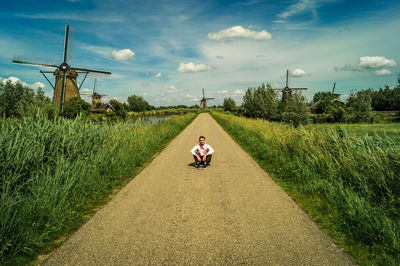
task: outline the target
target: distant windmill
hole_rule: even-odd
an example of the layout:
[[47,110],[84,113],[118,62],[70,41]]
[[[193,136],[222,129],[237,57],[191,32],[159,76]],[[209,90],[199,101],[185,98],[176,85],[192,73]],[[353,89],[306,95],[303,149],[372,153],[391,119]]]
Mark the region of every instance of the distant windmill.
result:
[[336,98],[332,101],[340,101],[339,97],[340,97],[341,94],[335,94],[336,81],[335,83],[334,81],[333,90],[332,88],[332,93]]
[[[83,68],[75,67],[70,66],[67,62],[68,54],[68,39],[70,27],[66,24],[65,34],[63,56],[63,61],[60,65],[48,64],[32,62],[23,61],[16,58],[13,59],[13,63],[30,65],[47,67],[56,68],[55,72],[51,71],[40,71],[42,74],[53,88],[54,90],[53,103],[55,103],[60,110],[63,110],[64,102],[69,99],[73,97],[79,96],[79,91],[87,76],[90,72],[108,75],[111,75],[111,72]],[[55,77],[55,86],[50,82],[45,73],[53,73]],[[79,73],[84,73],[85,75],[79,87],[76,80]]]
[[216,99],[214,98],[205,98],[204,89],[204,88],[202,89],[203,93],[203,98],[201,100],[200,105],[200,109],[208,108],[207,107],[207,100]]
[[282,102],[286,102],[291,96],[293,90],[307,90],[307,88],[289,88],[288,84],[289,74],[289,70],[287,70],[286,81],[286,85],[284,89],[274,89],[276,90],[280,90],[282,93]]
[[101,99],[103,96],[107,96],[109,95],[101,94],[97,93],[96,90],[96,83],[97,79],[95,78],[94,80],[93,89],[92,93],[83,93],[80,95],[84,95],[91,96],[92,98],[92,110],[96,109],[98,107],[98,103],[101,103]]

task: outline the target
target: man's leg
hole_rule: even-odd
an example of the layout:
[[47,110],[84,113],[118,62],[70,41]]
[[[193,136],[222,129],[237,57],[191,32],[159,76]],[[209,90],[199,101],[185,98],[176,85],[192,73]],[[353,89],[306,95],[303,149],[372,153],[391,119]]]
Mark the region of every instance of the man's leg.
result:
[[209,165],[212,158],[212,155],[208,155],[206,156],[205,165]]
[[198,160],[196,156],[193,155],[196,165],[196,166],[200,165],[201,161]]

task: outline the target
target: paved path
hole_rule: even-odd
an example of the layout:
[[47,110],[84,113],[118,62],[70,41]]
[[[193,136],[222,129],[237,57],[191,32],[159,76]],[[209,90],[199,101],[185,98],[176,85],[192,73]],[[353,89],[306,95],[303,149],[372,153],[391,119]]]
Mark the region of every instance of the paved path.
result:
[[[161,264],[199,265],[210,264],[227,265],[246,264],[269,265],[345,265],[354,264],[326,234],[277,186],[246,152],[239,147],[208,114],[200,114],[186,129],[137,176],[95,215],[43,264],[50,265],[128,265]],[[216,150],[210,167],[200,171],[189,165],[193,161],[189,151],[196,143],[199,135],[205,135],[209,144]]]

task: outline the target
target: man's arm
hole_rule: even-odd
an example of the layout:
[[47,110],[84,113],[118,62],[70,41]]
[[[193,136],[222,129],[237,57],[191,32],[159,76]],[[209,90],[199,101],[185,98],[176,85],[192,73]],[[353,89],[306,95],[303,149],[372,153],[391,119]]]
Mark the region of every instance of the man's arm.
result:
[[207,152],[208,155],[212,155],[214,153],[214,149],[209,145],[207,144],[208,147],[207,148],[208,151]]
[[191,152],[192,155],[196,156],[197,154],[196,155],[197,146],[199,145],[197,145],[193,147],[190,152]]

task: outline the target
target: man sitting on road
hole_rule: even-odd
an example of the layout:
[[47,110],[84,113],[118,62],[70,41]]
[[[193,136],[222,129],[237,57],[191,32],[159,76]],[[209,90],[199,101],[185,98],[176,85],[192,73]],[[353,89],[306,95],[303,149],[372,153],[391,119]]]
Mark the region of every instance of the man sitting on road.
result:
[[191,153],[192,154],[194,158],[196,163],[196,167],[203,169],[207,167],[210,163],[214,149],[209,145],[205,143],[205,137],[200,135],[199,140],[199,144],[192,148]]

